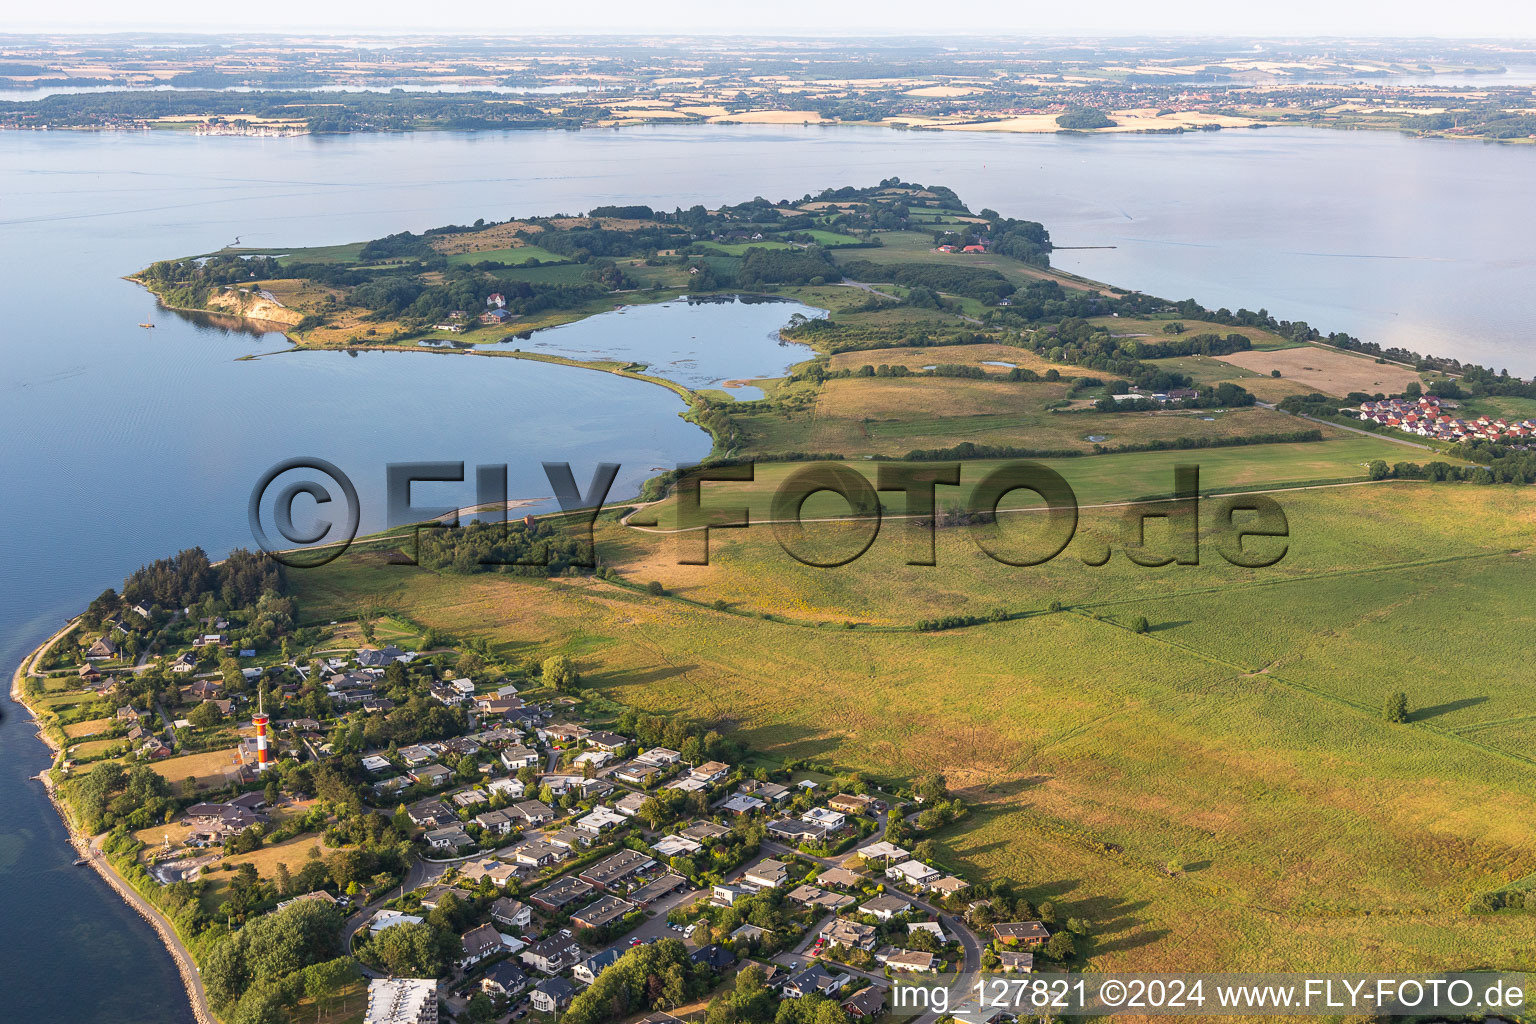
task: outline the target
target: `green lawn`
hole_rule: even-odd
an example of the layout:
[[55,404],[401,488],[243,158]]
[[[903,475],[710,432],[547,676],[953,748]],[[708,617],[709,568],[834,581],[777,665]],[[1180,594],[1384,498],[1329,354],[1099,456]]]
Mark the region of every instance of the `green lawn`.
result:
[[803,232],[795,232],[812,235],[817,243],[825,247],[832,248],[861,244],[862,240],[858,237],[838,232],[822,229],[811,229]]
[[514,267],[536,260],[542,262],[565,263],[567,258],[534,245],[453,254],[447,257],[447,262],[451,265],[471,265],[487,262],[506,267]]
[[751,242],[727,244],[708,241],[695,243],[698,247],[731,256],[742,256],[750,249],[756,248],[763,249],[783,249],[796,248],[791,243],[773,240],[764,240]]

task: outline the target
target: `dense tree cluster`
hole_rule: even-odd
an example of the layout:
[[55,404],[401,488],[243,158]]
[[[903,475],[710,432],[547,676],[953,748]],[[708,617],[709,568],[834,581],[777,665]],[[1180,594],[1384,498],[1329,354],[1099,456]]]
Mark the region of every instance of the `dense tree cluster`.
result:
[[529,576],[556,576],[571,567],[588,567],[594,564],[591,546],[579,530],[562,528],[556,521],[541,518],[530,525],[523,523],[487,523],[476,521],[455,529],[425,529],[420,532],[418,560],[422,566],[460,573],[498,572]]
[[220,565],[213,566],[202,548],[185,549],[170,558],[157,560],[134,571],[125,581],[122,593],[124,602],[176,610],[194,604],[207,594],[216,594],[229,608],[253,605],[265,593],[283,593],[286,584],[283,567],[265,554],[236,548]]

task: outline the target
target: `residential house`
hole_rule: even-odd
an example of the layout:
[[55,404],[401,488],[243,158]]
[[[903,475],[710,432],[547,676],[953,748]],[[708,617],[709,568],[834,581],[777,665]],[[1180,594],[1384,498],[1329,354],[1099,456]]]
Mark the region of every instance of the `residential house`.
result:
[[421,924],[425,919],[420,916],[407,914],[394,910],[384,909],[377,912],[370,920],[368,927],[370,932],[376,934],[390,927],[401,924]]
[[464,789],[449,796],[456,808],[470,808],[489,802],[486,794],[474,789]]
[[547,787],[552,795],[557,798],[562,797],[568,792],[574,789],[580,789],[584,780],[583,776],[564,774],[548,774],[539,779],[541,787]]
[[521,800],[526,792],[526,786],[521,780],[514,778],[502,778],[492,780],[487,783],[487,790],[492,793],[502,792],[510,800]]
[[397,751],[399,758],[407,768],[413,768],[425,765],[435,758],[436,752],[430,748],[422,745],[414,745],[401,748]]
[[824,870],[817,878],[818,884],[831,887],[844,889],[856,887],[863,881],[864,876],[844,868],[837,867]]
[[627,819],[622,815],[606,807],[598,806],[589,813],[576,821],[575,827],[584,831],[597,835],[609,828],[626,823]]
[[518,819],[504,808],[481,813],[475,816],[474,822],[487,832],[497,835],[507,835],[516,827]]
[[195,681],[189,688],[189,692],[192,697],[199,700],[217,699],[223,696],[224,687],[221,681],[209,679]]
[[462,953],[457,963],[461,969],[466,969],[504,950],[500,933],[490,924],[482,924],[461,935]]
[[910,859],[909,852],[887,841],[883,840],[858,849],[856,852],[868,861],[883,861],[888,862]]
[[521,930],[530,926],[532,914],[531,908],[516,900],[502,896],[493,902],[489,909],[492,920],[496,923],[505,927]]
[[634,850],[625,849],[617,852],[591,866],[579,875],[582,880],[603,889],[614,889],[622,886],[631,879],[655,867],[656,861]]
[[845,907],[852,905],[855,901],[851,896],[829,892],[808,884],[803,884],[788,892],[787,899],[808,906],[814,906],[833,911],[838,911]]
[[790,796],[791,791],[788,787],[778,783],[749,780],[742,784],[740,791],[754,796],[769,803],[776,804],[783,802]]
[[999,971],[1006,973],[1031,973],[1034,968],[1034,954],[1030,952],[1003,950],[996,954],[999,961]]
[[660,769],[655,765],[636,758],[614,769],[611,775],[621,781],[640,786],[649,787],[654,781]]
[[820,963],[812,963],[787,978],[782,989],[783,995],[789,998],[801,998],[811,994],[830,995],[852,979],[850,975],[840,972],[835,973]]
[[1005,945],[1030,947],[1042,944],[1050,937],[1049,930],[1039,921],[999,923],[993,924],[991,930],[996,941]]
[[452,778],[452,772],[441,764],[431,763],[407,771],[407,775],[416,783],[426,785],[431,788],[438,788],[447,784]]
[[759,890],[746,886],[723,883],[717,883],[712,886],[711,893],[711,898],[714,903],[724,906],[732,906],[736,899],[756,895]]
[[488,857],[473,861],[463,866],[460,870],[461,876],[477,884],[482,878],[489,878],[498,887],[503,886],[519,878],[521,873],[517,867],[500,860]]
[[620,919],[637,908],[635,904],[612,895],[604,895],[596,901],[571,916],[572,922],[581,928],[601,928]]
[[765,830],[769,836],[798,844],[803,843],[821,843],[829,836],[829,830],[825,825],[799,819],[781,819],[767,823]]
[[926,932],[934,936],[941,947],[948,941],[941,925],[934,921],[922,921],[908,923],[908,932],[909,936],[918,932]]
[[453,825],[430,831],[425,834],[424,838],[430,848],[438,851],[447,850],[458,851],[474,845],[474,841],[467,833],[462,825]]
[[398,793],[409,787],[411,781],[403,776],[399,776],[377,782],[371,787],[376,798],[383,798]]
[[602,767],[611,761],[615,755],[606,750],[587,750],[576,756],[573,760],[573,764],[583,766],[590,765],[594,770]]
[[511,853],[517,863],[535,868],[541,868],[556,863],[566,855],[566,851],[562,848],[541,840],[534,840],[519,845]]
[[704,964],[717,973],[722,972],[736,962],[736,956],[731,950],[718,943],[711,943],[692,952],[689,956],[690,961],[697,964]]
[[768,805],[765,801],[749,794],[743,793],[735,793],[720,805],[721,809],[736,814],[749,814]]
[[676,835],[666,835],[650,845],[661,856],[669,859],[678,856],[690,855],[702,849],[702,843]]
[[830,798],[827,802],[831,809],[853,815],[867,814],[871,809],[875,801],[870,796],[850,793],[840,793]]
[[871,985],[852,996],[841,1004],[842,1008],[850,1017],[872,1019],[880,1017],[884,1013],[886,1006],[885,990],[881,986]]
[[828,829],[829,833],[839,831],[846,822],[846,815],[840,812],[831,810],[827,808],[811,808],[800,817],[807,822],[821,825]]
[[499,758],[508,771],[517,771],[525,767],[536,767],[540,761],[538,753],[525,747],[518,746],[505,749],[500,753]]
[[493,965],[480,980],[481,991],[495,998],[511,998],[524,991],[528,983],[528,976],[512,961],[508,960]]
[[439,799],[427,798],[406,807],[406,813],[413,823],[419,827],[428,828],[438,828],[457,822],[457,817],[450,808]]
[[677,751],[662,747],[655,747],[638,754],[634,760],[651,766],[655,768],[664,768],[677,763],[681,760],[681,754]]
[[361,764],[364,770],[371,773],[377,773],[390,770],[393,767],[386,757],[379,755],[366,755],[361,760]]
[[732,942],[743,940],[749,943],[756,943],[769,934],[768,930],[749,923],[742,925],[733,931],[729,936]]
[[88,649],[85,656],[89,660],[108,660],[118,657],[119,649],[116,643],[109,638],[104,636],[96,640]]
[[563,928],[558,934],[546,940],[529,946],[520,952],[520,960],[542,973],[552,975],[558,974],[584,959],[585,955],[579,944],[575,942],[570,931]]
[[530,901],[548,912],[560,912],[569,904],[578,900],[593,892],[595,888],[592,884],[576,877],[565,876],[529,896]]
[[713,822],[705,821],[699,821],[681,830],[680,835],[706,844],[728,836],[732,833],[729,828]]
[[821,931],[820,938],[829,945],[839,945],[848,949],[873,950],[878,943],[879,933],[875,927],[857,922],[847,918],[835,917]]
[[624,951],[622,947],[612,947],[595,954],[579,963],[574,967],[572,972],[574,979],[584,985],[591,985],[603,971],[617,961]]
[[943,897],[955,896],[969,888],[969,883],[955,876],[946,876],[927,884],[929,891],[936,893]]
[[547,805],[537,800],[528,800],[513,805],[508,810],[517,818],[529,825],[540,825],[554,820],[555,816],[554,811]]
[[366,647],[358,649],[356,653],[356,659],[359,665],[367,667],[385,667],[392,662],[402,660],[409,660],[410,656],[394,645],[389,645],[379,649]]
[[690,777],[707,785],[715,783],[726,776],[730,770],[730,766],[720,761],[709,761],[694,768],[690,773]]
[[543,1013],[555,1013],[567,1007],[576,991],[573,985],[564,978],[554,977],[540,982],[535,986],[529,998],[530,1006]]
[[627,817],[633,817],[637,815],[640,808],[648,798],[645,794],[641,793],[630,792],[614,803],[614,809]]
[[591,733],[585,737],[585,741],[588,745],[610,753],[615,753],[625,747],[629,742],[627,738],[618,734],[607,731],[598,731]]
[[771,859],[767,859],[750,868],[743,874],[743,882],[763,888],[775,888],[786,881],[788,877],[788,866],[782,862]]
[[565,827],[547,837],[547,841],[568,851],[575,852],[588,846],[593,838],[591,834],[572,827]]
[[909,901],[888,893],[877,896],[860,906],[860,910],[883,921],[888,921],[892,918],[905,913],[912,909],[912,905]]
[[628,899],[640,906],[646,906],[665,895],[686,884],[686,879],[674,873],[668,872],[627,894]]
[[940,873],[932,867],[915,860],[909,860],[887,868],[886,877],[894,881],[912,886],[920,890],[925,889],[928,882],[940,878]]
[[900,972],[931,972],[936,970],[937,958],[931,953],[912,950],[904,950],[886,955],[883,959],[884,964],[893,971]]
[[568,744],[583,740],[591,731],[579,725],[568,723],[550,723],[540,730],[543,736],[553,742],[560,744]]

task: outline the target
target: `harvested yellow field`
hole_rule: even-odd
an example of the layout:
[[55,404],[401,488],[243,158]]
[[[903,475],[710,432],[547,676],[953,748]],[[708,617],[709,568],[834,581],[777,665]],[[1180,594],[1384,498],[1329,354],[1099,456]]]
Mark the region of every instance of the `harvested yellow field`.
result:
[[945,98],[972,95],[982,91],[978,88],[953,86],[930,86],[906,91],[905,95],[918,97]]
[[149,762],[152,769],[173,784],[183,784],[189,777],[196,780],[196,788],[200,790],[224,785],[240,769],[241,761],[236,747],[222,750],[196,753]]
[[526,224],[522,221],[508,221],[504,224],[495,224],[477,232],[466,232],[453,235],[433,235],[429,245],[447,257],[463,252],[486,252],[493,249],[515,249],[519,246],[528,246],[524,239],[518,238],[518,232],[540,232],[545,228],[540,224]]
[[243,863],[252,863],[261,877],[274,878],[278,863],[286,864],[290,872],[296,873],[310,857],[310,850],[318,850],[322,858],[328,851],[319,835],[305,834],[275,845],[265,846],[250,853],[225,858],[223,863],[232,869]]
[[72,739],[82,739],[105,731],[112,725],[114,720],[109,718],[102,718],[72,724],[65,727],[64,731],[67,738]]
[[867,350],[839,353],[831,357],[829,369],[835,370],[855,370],[864,365],[882,365],[903,366],[915,371],[931,365],[948,364],[979,365],[987,372],[1006,374],[1011,367],[991,364],[1005,363],[1042,373],[1053,368],[1067,374],[1076,374],[1074,368],[1051,363],[1032,351],[1001,344],[974,344],[968,345],[913,347]]
[[1313,346],[1273,351],[1247,351],[1216,357],[1223,361],[1264,375],[1278,369],[1283,377],[1322,393],[1342,397],[1352,392],[1378,393],[1401,392],[1408,384],[1420,381],[1418,373],[1409,368],[1393,364],[1380,364],[1369,358]]

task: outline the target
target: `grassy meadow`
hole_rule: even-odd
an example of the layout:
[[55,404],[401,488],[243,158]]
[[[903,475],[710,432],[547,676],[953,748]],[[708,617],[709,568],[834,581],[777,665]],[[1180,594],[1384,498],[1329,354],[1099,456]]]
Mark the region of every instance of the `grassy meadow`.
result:
[[1017,382],[934,377],[851,377],[828,380],[817,393],[814,405],[802,410],[767,410],[738,417],[743,443],[755,453],[801,452],[901,456],[913,450],[951,447],[962,442],[1056,451],[1093,451],[1096,443],[1112,447],[1186,438],[1228,438],[1290,432],[1311,427],[1277,411],[1254,407],[1224,410],[1165,410],[1152,413],[1102,413],[1087,409],[1064,409],[1071,403],[1066,382]]

